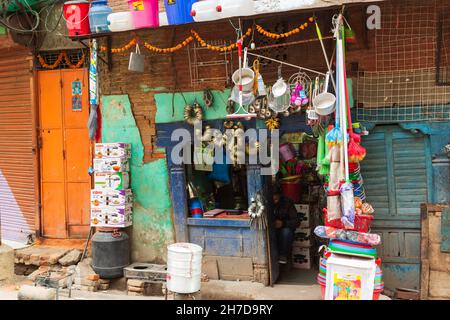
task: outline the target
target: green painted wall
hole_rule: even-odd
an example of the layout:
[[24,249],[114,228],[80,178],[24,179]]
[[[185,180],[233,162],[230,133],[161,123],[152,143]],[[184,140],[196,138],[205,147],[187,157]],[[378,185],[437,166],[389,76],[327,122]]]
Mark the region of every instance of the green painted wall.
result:
[[[196,98],[199,104],[203,107],[204,113],[204,120],[210,120],[223,119],[227,116],[226,108],[226,104],[230,95],[230,90],[228,89],[223,91],[211,90],[214,100],[214,104],[208,109],[204,108],[203,92],[183,92],[184,97],[179,93],[175,93],[175,98],[172,93],[163,93],[155,94],[155,100],[157,108],[156,119],[156,123],[169,123],[173,122],[184,121],[184,108],[186,104],[184,100],[185,97],[187,103],[192,104]],[[172,111],[172,100],[174,103],[174,114]]]
[[145,164],[143,163],[144,149],[138,128],[132,113],[130,101],[127,95],[102,96],[102,142],[124,142],[132,144],[132,155],[130,163],[131,179],[131,187],[134,194],[133,225],[130,229],[132,261],[145,262],[164,262],[166,258],[166,246],[174,241],[171,203],[168,185],[168,170],[166,160],[162,159]]

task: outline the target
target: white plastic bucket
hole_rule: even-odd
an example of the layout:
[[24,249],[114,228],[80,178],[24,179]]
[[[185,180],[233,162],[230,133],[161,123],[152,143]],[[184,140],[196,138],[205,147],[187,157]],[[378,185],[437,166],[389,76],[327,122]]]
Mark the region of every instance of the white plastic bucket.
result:
[[107,18],[108,23],[108,27],[110,31],[115,32],[125,31],[132,30],[134,29],[133,18],[132,14],[129,10],[124,12],[118,12],[109,14]]
[[167,289],[172,292],[179,293],[193,293],[200,290],[201,277],[202,255],[203,250],[200,246],[190,243],[176,243],[168,246],[167,273]]
[[218,0],[207,0],[203,1],[200,1],[193,3],[191,13],[191,15],[196,22],[207,21],[217,20],[220,19],[220,15],[217,11],[216,8],[218,4]]
[[242,0],[238,1],[234,0],[219,0],[216,9],[220,14],[220,18],[225,18],[237,16],[245,16],[254,15],[255,13],[254,0]]

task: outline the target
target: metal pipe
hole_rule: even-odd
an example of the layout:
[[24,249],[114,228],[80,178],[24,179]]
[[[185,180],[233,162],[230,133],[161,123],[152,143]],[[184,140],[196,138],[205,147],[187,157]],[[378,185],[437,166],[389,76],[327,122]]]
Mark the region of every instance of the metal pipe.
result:
[[278,60],[261,55],[249,52],[246,54],[253,56],[268,60],[292,67],[298,69],[306,71],[320,75],[324,76],[327,74],[318,71],[303,67],[292,64]]

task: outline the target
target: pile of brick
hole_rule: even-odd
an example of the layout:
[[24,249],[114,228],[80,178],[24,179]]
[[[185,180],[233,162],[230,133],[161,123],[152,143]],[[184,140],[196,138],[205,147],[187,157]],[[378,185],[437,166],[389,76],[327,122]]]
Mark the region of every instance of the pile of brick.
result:
[[152,283],[145,281],[147,280],[135,279],[128,279],[127,282],[127,294],[130,296],[159,296],[163,295],[164,285],[163,283]]
[[82,261],[75,267],[72,288],[75,290],[90,291],[94,292],[100,290],[105,290],[109,289],[110,281],[105,279],[100,279],[99,275],[95,273],[91,266],[92,258],[87,258]]
[[22,274],[28,275],[25,272],[37,270],[35,267],[57,265],[66,266],[75,265],[80,261],[82,253],[81,250],[50,247],[44,247],[46,246],[38,247],[33,246],[22,249],[15,250],[15,260],[16,270]]
[[70,277],[74,272],[76,264],[80,261],[82,253],[80,250],[74,249],[69,249],[50,247],[33,247],[16,250],[15,255],[15,274],[28,276],[28,279],[37,283],[44,280],[54,284],[58,283],[59,287],[64,288],[68,286]]
[[49,284],[51,283],[53,288],[57,284],[59,288],[66,288],[70,286],[71,277],[74,273],[76,266],[74,265],[67,266],[65,267],[58,264],[47,266],[41,266],[36,270],[29,275],[28,275],[27,279],[39,284],[43,285],[44,283]]
[[127,289],[128,295],[135,296],[160,296],[165,294],[165,281],[167,272],[165,265],[161,265],[144,263],[134,263],[124,268],[124,275],[127,280]]

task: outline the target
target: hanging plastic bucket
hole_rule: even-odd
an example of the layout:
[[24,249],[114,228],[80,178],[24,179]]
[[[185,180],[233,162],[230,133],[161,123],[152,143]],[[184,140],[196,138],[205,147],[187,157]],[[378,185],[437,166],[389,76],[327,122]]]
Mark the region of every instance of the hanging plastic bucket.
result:
[[255,14],[255,5],[253,0],[242,0],[238,1],[234,0],[219,0],[216,9],[220,15],[220,19],[231,17],[240,16],[247,16]]
[[108,17],[112,12],[112,8],[108,6],[107,0],[97,0],[92,2],[91,3],[91,7],[89,11],[89,22],[91,33],[99,33],[106,32],[110,31],[108,25]]
[[90,4],[86,1],[80,0],[82,1],[71,1],[65,2],[63,7],[64,17],[69,34],[69,36],[74,36],[85,35],[90,33],[89,17],[89,10]]
[[176,243],[168,246],[167,270],[167,274],[166,278],[167,282],[167,289],[172,292],[185,294],[188,293],[194,293],[200,290],[201,280],[202,253],[203,249],[198,245],[190,243]]
[[164,0],[164,3],[169,24],[172,25],[189,23],[194,21],[191,15],[191,10],[194,3],[199,0]]
[[129,9],[133,14],[133,22],[136,29],[142,28],[153,27],[159,27],[159,15],[158,0],[128,0]]
[[301,187],[300,183],[296,182],[281,181],[281,185],[282,191],[283,196],[290,199],[291,200],[295,203],[300,203],[301,201]]
[[282,144],[279,148],[279,151],[281,155],[283,161],[288,161],[294,158],[295,158],[295,152],[291,144],[289,143],[284,143],[286,144]]
[[210,21],[220,19],[220,15],[217,11],[216,8],[218,4],[218,0],[209,0],[205,1],[200,1],[193,3],[191,10],[191,15],[196,22],[206,21]]

